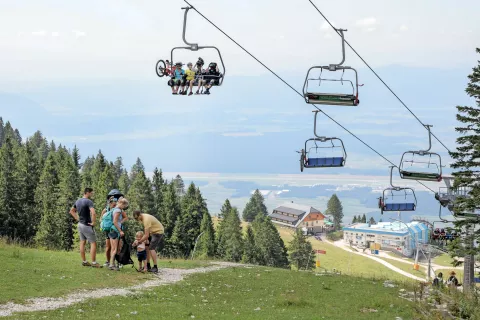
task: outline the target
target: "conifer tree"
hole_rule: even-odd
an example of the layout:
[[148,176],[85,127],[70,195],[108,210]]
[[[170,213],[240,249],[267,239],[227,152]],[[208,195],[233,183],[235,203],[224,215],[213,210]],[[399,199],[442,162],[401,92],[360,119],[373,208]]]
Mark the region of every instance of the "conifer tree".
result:
[[[339,230],[341,227],[341,225],[343,217],[343,208],[341,203],[336,194],[333,194],[329,200],[327,204],[327,207],[326,214],[334,216],[333,217],[333,221],[335,230]],[[359,215],[359,222],[363,221],[361,217]]]
[[258,255],[257,248],[255,242],[254,233],[252,228],[251,225],[248,225],[244,237],[244,250],[242,258],[242,262],[248,264],[257,264],[258,262]]
[[59,211],[61,216],[63,208],[59,204],[60,191],[59,188],[60,179],[59,174],[60,169],[58,163],[56,152],[52,149],[51,149],[44,166],[40,181],[36,191],[36,201],[38,204],[39,211],[41,212],[41,219],[36,236],[36,240],[38,244],[49,249],[61,249],[63,239],[60,228],[62,227],[59,217]]
[[145,172],[145,169],[143,164],[139,157],[136,161],[136,162],[132,167],[130,174],[130,180],[133,181],[135,180],[136,176],[139,172]]
[[173,180],[177,196],[180,197],[184,195],[185,193],[185,187],[184,182],[180,175],[177,174],[177,175]]
[[303,233],[300,229],[297,229],[292,240],[289,245],[290,255],[290,260],[297,270],[312,270],[315,266],[315,252],[313,251],[311,243],[308,241]]
[[288,256],[286,247],[275,226],[271,221],[271,219],[262,215],[258,215],[253,222],[252,225],[254,233],[255,241],[257,247],[259,264],[269,266],[285,268],[289,268]]
[[222,258],[225,254],[225,244],[226,236],[225,238],[226,230],[226,224],[224,223],[228,216],[228,215],[232,213],[232,207],[229,200],[227,198],[222,206],[221,211],[219,215],[219,220],[215,236],[216,248],[216,256]]
[[230,214],[229,213],[223,222],[225,230],[224,239],[224,253],[223,258],[228,261],[236,262],[241,261],[243,253],[243,242],[241,222],[237,208],[233,207]]
[[[457,198],[454,205],[454,214],[463,218],[458,220],[454,224],[457,232],[460,236],[451,244],[450,248],[451,256],[464,257],[464,277],[463,281],[464,291],[468,291],[473,288],[474,268],[474,257],[480,252],[480,248],[474,244],[480,240],[480,233],[476,230],[477,218],[473,213],[480,208],[480,132],[478,128],[480,123],[480,61],[478,61],[478,65],[473,68],[473,72],[468,76],[469,82],[465,91],[469,97],[474,99],[475,106],[457,106],[457,121],[462,124],[454,129],[461,135],[456,139],[457,145],[456,151],[450,153],[451,157],[456,161],[450,166],[457,171],[453,172],[454,179],[454,188],[468,190],[468,196]],[[476,48],[476,52],[480,54],[480,48]],[[460,265],[460,261],[455,260],[456,265]]]
[[[123,172],[123,161],[122,157],[117,157],[117,158],[113,165],[114,175],[115,181],[115,185],[118,187],[119,180]],[[122,191],[123,193],[123,190]]]
[[88,188],[92,188],[93,184],[93,177],[92,172],[95,160],[95,158],[93,157],[87,157],[84,162],[82,166],[81,174],[82,180],[82,187],[81,189],[83,190],[88,187]]
[[365,223],[367,222],[366,216],[364,213],[362,217],[362,222]]
[[357,223],[357,217],[355,214],[352,221],[352,225],[354,223]]
[[153,174],[152,184],[153,190],[154,206],[155,210],[154,210],[158,216],[157,218],[161,221],[163,221],[165,217],[163,211],[162,212],[163,206],[163,194],[165,186],[165,183],[162,176],[162,170],[157,170],[159,169],[155,168]]
[[203,259],[213,257],[215,253],[215,234],[212,221],[210,214],[206,213],[203,217],[200,228],[200,233],[198,241],[196,246],[195,257]]
[[369,221],[370,225],[375,225],[376,223],[375,219],[372,217],[371,217]]
[[82,164],[81,166],[80,160],[81,158],[79,150],[75,144],[73,151],[72,152],[72,158],[74,162],[74,164],[78,171],[79,169],[80,171]]
[[130,186],[130,179],[128,173],[126,169],[123,169],[122,173],[118,181],[118,187],[120,191],[124,194],[128,194],[128,193]]
[[164,231],[166,240],[165,247],[162,255],[169,256],[173,256],[176,254],[174,245],[171,240],[175,225],[180,215],[180,208],[173,183],[169,183],[165,188],[164,196],[162,206],[162,211],[164,214],[164,219],[165,220],[161,221],[164,227]]
[[0,117],[0,148],[2,147],[4,140],[5,136],[4,138],[4,123],[2,117]]
[[223,219],[227,213],[230,213],[232,209],[232,207],[230,203],[229,199],[226,199],[223,205],[222,206],[221,211],[218,216],[219,219]]
[[263,196],[257,188],[254,193],[252,195],[249,201],[246,205],[243,211],[243,220],[249,222],[253,221],[257,215],[261,215],[265,216],[269,215],[266,207],[264,203],[264,198]]

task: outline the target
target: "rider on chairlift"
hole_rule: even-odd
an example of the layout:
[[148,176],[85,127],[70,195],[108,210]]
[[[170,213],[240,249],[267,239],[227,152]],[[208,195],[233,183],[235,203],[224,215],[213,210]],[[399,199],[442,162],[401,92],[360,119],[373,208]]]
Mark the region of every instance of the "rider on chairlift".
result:
[[182,63],[178,61],[175,65],[176,67],[172,75],[172,78],[169,80],[168,85],[172,87],[172,94],[176,95],[177,94],[180,87],[181,87],[180,95],[184,93],[183,92],[185,85],[185,72],[182,68]]

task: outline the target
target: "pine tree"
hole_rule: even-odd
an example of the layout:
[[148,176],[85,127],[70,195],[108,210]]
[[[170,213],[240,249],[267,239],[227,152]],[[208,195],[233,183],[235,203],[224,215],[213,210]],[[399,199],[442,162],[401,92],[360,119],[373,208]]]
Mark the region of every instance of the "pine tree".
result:
[[185,193],[185,189],[184,182],[180,175],[177,174],[177,175],[173,180],[177,196],[180,197],[184,195]]
[[139,210],[150,214],[160,218],[155,210],[153,193],[152,192],[152,186],[150,181],[147,177],[143,169],[138,169],[134,175],[134,180],[131,181],[131,184],[127,194],[127,198],[131,204],[129,206],[134,210]]
[[95,160],[94,157],[87,157],[84,162],[82,166],[81,172],[82,182],[82,187],[81,189],[83,190],[88,187],[88,188],[92,188],[93,184],[93,177],[92,172]]
[[2,117],[0,117],[0,148],[2,147],[4,140],[5,136],[4,138],[4,123]]
[[297,229],[292,240],[289,245],[290,255],[290,260],[295,266],[297,270],[303,270],[301,269],[310,270],[315,267],[315,252],[313,251],[311,243],[308,241],[303,233],[300,229]]
[[258,257],[257,246],[256,248],[254,233],[252,228],[251,225],[248,225],[244,237],[244,250],[242,258],[242,262],[248,264],[257,264],[258,262]]
[[145,169],[143,164],[139,157],[136,161],[136,162],[132,167],[130,174],[130,180],[133,181],[135,180],[136,175],[140,172],[145,172]]
[[212,220],[210,214],[203,214],[203,217],[200,228],[200,232],[199,239],[196,246],[195,257],[203,259],[213,257],[215,253],[215,232],[213,226]]
[[[457,114],[456,118],[462,125],[454,129],[461,135],[456,139],[457,145],[456,151],[450,153],[451,157],[456,161],[450,166],[457,171],[452,173],[455,178],[454,187],[469,190],[468,197],[457,198],[454,205],[454,215],[461,216],[467,212],[473,213],[480,208],[480,169],[480,132],[478,128],[480,121],[480,61],[478,61],[478,65],[473,68],[473,72],[468,76],[469,80],[466,90],[467,95],[474,98],[476,106],[457,106]],[[480,235],[476,229],[477,217],[473,217],[466,215],[464,219],[460,219],[454,222],[455,229],[460,235],[452,244],[450,248],[452,257],[463,257],[465,261],[463,285],[465,290],[471,290],[473,286],[474,270],[474,256],[480,252],[480,248],[474,244],[480,240]],[[480,48],[476,48],[476,52],[480,54]],[[457,260],[456,265],[461,264]]]
[[80,170],[82,165],[81,166],[80,159],[81,159],[80,155],[79,150],[75,144],[73,151],[72,152],[72,158],[74,162],[74,164],[78,170]]
[[173,183],[169,183],[169,184],[165,186],[164,195],[162,206],[162,211],[164,215],[164,220],[160,222],[164,225],[164,230],[166,241],[164,250],[162,255],[169,256],[173,256],[176,254],[174,245],[171,240],[175,225],[180,215],[180,208]]
[[370,225],[375,225],[376,223],[375,219],[372,217],[371,217],[369,221]]
[[[327,208],[326,213],[333,216],[333,220],[335,230],[339,230],[341,227],[341,225],[343,217],[343,208],[341,203],[339,199],[336,195],[337,194],[333,194],[329,200],[327,204]],[[360,221],[363,221],[361,217],[360,216]]]
[[226,199],[221,209],[219,216],[220,220],[219,220],[217,228],[215,237],[216,247],[216,256],[220,258],[224,257],[225,253],[225,249],[226,245],[225,246],[226,236],[226,225],[225,221],[232,212],[232,207],[229,200]]
[[357,217],[355,214],[352,221],[352,224],[357,223]]
[[36,192],[36,201],[41,214],[41,219],[36,236],[36,240],[39,245],[47,248],[48,249],[61,249],[63,237],[62,236],[61,231],[62,224],[60,223],[59,214],[62,215],[62,208],[59,204],[60,193],[59,186],[60,180],[59,173],[60,169],[58,164],[56,152],[52,149],[51,150],[46,161]]
[[164,215],[162,210],[163,208],[163,194],[165,186],[165,183],[162,176],[162,171],[155,168],[153,174],[152,184],[153,188],[154,207],[160,221],[164,221]]
[[272,222],[270,218],[258,214],[252,224],[258,255],[259,264],[269,266],[285,268],[289,267],[287,250],[283,241],[279,234],[278,230]]
[[367,219],[365,214],[363,214],[362,218],[362,222],[365,223],[367,222]]
[[118,187],[119,181],[123,173],[123,161],[122,157],[117,157],[116,161],[115,161],[113,166],[115,182],[116,187]]
[[[22,223],[21,221],[23,209],[20,201],[22,194],[21,183],[19,175],[19,167],[16,165],[17,161],[16,152],[17,148],[13,130],[5,130],[5,136],[3,145],[0,151],[0,236],[4,236],[12,239],[17,237],[21,232],[19,228]],[[7,121],[6,129],[10,125]]]
[[131,184],[130,179],[128,173],[126,169],[123,169],[122,173],[118,181],[118,187],[120,191],[124,194],[128,194],[129,189]]
[[220,219],[223,219],[227,213],[230,213],[232,209],[232,207],[230,203],[229,199],[226,199],[223,205],[222,206],[221,211],[218,215],[219,220]]
[[225,252],[223,258],[228,261],[238,262],[242,259],[243,251],[243,242],[241,222],[238,211],[234,206],[223,222],[225,229],[225,246],[224,250]]
[[246,205],[243,211],[243,220],[249,222],[253,221],[257,215],[261,215],[266,216],[268,215],[268,211],[264,203],[264,198],[263,196],[257,188]]
[[20,133],[18,129],[16,129],[14,130],[15,136],[14,135],[15,139],[19,145],[22,144],[22,138]]

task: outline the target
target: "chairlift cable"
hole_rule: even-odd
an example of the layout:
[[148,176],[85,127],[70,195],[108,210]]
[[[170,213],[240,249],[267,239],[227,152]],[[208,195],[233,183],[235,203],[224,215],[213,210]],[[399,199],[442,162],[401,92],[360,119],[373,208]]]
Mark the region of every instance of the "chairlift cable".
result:
[[[197,8],[192,5],[186,0],[183,1],[189,5],[189,6],[203,18],[219,31],[223,34],[245,52],[281,81],[300,96],[303,100],[304,98],[303,93],[301,93],[292,86],[255,56],[246,49],[231,37],[219,27],[200,12]],[[322,110],[316,105],[312,104],[318,111],[323,113],[324,115],[343,129],[371,150],[393,166],[398,168],[398,166],[384,156],[360,138],[326,113]],[[434,193],[436,192],[430,188],[423,183],[417,180],[415,180],[427,189]]]
[[[426,126],[413,112],[393,90],[388,85],[375,71],[363,58],[350,44],[345,38],[344,41],[361,60],[385,86],[397,99],[401,103],[416,119],[426,130]],[[335,31],[340,37],[340,34],[333,25],[311,0],[308,0],[312,5],[318,12]],[[447,146],[432,132],[430,131],[431,135],[450,153],[451,152]]]

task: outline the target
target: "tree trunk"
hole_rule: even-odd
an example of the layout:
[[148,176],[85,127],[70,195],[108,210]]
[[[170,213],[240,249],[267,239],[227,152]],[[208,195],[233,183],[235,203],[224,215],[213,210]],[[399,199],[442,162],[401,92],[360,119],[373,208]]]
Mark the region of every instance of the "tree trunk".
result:
[[475,263],[474,256],[472,255],[466,255],[464,258],[464,267],[463,284],[464,292],[470,291],[473,287],[474,283],[474,271]]

